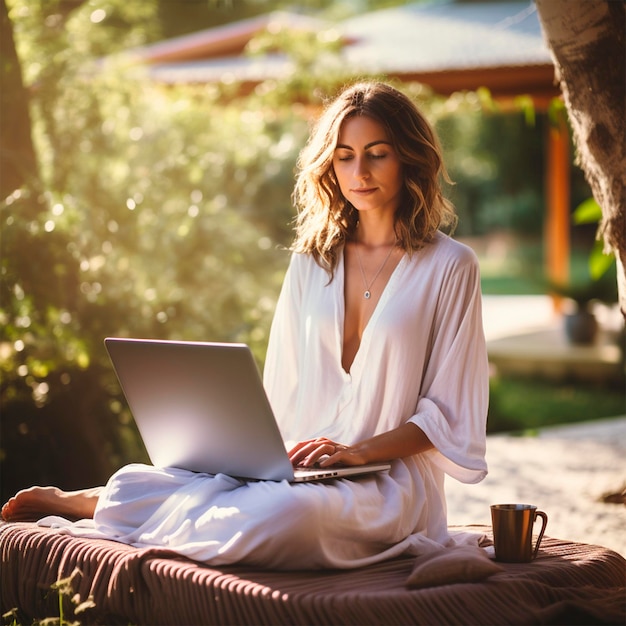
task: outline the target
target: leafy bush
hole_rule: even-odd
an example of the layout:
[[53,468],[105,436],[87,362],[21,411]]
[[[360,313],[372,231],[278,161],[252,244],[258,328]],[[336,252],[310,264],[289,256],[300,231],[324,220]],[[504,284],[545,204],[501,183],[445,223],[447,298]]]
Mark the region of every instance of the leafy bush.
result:
[[265,106],[262,100],[224,101],[218,89],[186,88],[164,91],[137,76],[129,81],[126,67],[90,63],[88,59],[106,48],[101,35],[94,36],[89,4],[67,17],[64,28],[49,29],[50,17],[37,13],[41,6],[15,1],[16,33],[22,33],[21,48],[27,75],[40,66],[30,107],[40,170],[1,204],[2,248],[0,331],[2,426],[1,470],[3,499],[18,488],[32,483],[54,483],[67,489],[101,483],[121,464],[144,456],[101,342],[105,336],[146,336],[172,339],[245,341],[251,345],[262,366],[270,320],[288,256],[282,247],[290,239],[292,173],[297,153],[307,131],[307,121],[287,107]]

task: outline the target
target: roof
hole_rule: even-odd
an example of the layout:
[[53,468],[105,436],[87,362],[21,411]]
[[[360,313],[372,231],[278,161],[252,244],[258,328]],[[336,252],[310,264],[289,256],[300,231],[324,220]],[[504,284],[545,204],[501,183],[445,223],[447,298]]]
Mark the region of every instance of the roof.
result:
[[514,95],[525,93],[542,97],[553,97],[559,93],[554,81],[554,69],[549,50],[544,41],[535,4],[528,0],[517,0],[498,2],[456,3],[450,0],[439,0],[428,3],[419,3],[371,12],[332,25],[322,21],[291,13],[277,12],[154,44],[134,51],[142,61],[149,64],[149,73],[154,80],[167,83],[240,82],[254,83],[270,78],[281,78],[291,71],[291,61],[280,52],[252,57],[244,53],[246,44],[261,31],[279,26],[317,31],[333,26],[337,29],[344,43],[342,54],[345,63],[356,75],[379,74],[422,82],[443,94],[486,86],[496,95]]
[[370,13],[342,22],[342,32],[357,42],[345,49],[345,56],[349,64],[377,71],[392,72],[438,71],[454,69],[551,63],[550,53],[543,39],[535,4],[527,1],[459,4],[450,2],[409,5]]

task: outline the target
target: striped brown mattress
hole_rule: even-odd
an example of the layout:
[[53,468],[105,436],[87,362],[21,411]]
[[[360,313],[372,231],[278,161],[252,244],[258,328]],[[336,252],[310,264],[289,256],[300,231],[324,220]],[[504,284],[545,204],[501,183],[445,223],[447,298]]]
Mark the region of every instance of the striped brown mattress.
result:
[[[93,597],[93,606],[75,617],[82,624],[197,624],[209,625],[314,624],[360,625],[457,624],[626,624],[626,560],[607,548],[550,538],[543,539],[538,558],[530,564],[503,564],[503,570],[480,582],[449,584],[417,589],[406,588],[415,558],[400,558],[357,570],[278,572],[245,567],[209,567],[160,549],[139,549],[110,541],[71,537],[47,528],[21,522],[0,525],[0,577],[2,614],[15,609],[18,624],[59,615],[58,596],[50,590],[51,585],[77,571],[73,580],[74,603]],[[473,526],[460,529],[491,534],[488,527]],[[66,603],[65,618],[71,617],[72,602]]]

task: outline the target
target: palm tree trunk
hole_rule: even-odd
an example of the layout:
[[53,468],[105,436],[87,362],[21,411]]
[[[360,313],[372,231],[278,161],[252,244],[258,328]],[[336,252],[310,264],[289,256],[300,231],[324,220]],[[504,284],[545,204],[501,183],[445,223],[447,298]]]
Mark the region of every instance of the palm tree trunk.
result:
[[614,253],[617,261],[620,308],[626,320],[626,175],[626,6],[622,0],[535,0],[545,36],[551,51],[556,70],[556,77],[559,82],[571,123],[580,166],[583,170],[603,214],[597,235],[604,239],[605,251]]

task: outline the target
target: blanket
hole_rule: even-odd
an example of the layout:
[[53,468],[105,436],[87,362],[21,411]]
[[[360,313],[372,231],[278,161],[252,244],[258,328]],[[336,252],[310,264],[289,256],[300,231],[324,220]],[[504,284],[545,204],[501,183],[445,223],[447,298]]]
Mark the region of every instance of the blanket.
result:
[[[73,592],[81,600],[92,599],[94,606],[77,616],[82,624],[340,624],[344,625],[471,624],[562,624],[566,623],[625,624],[625,558],[607,548],[544,537],[537,560],[527,564],[499,564],[495,571],[472,580],[471,572],[482,568],[449,568],[459,558],[447,559],[446,574],[428,578],[437,582],[414,588],[408,584],[417,564],[414,557],[397,558],[354,570],[336,570],[281,572],[234,566],[215,568],[161,550],[136,548],[107,540],[72,537],[32,523],[13,523],[0,525],[1,600],[3,613],[15,609],[22,622],[58,615],[58,601],[49,586],[77,570]],[[488,527],[470,526],[460,530],[490,534]],[[440,559],[433,559],[432,568]]]

